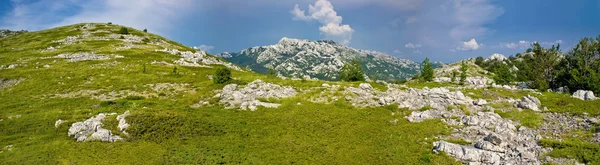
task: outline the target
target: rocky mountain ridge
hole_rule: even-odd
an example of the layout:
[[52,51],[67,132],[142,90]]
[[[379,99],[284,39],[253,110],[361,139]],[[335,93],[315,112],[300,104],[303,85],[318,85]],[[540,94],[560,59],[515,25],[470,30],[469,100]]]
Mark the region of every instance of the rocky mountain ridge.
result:
[[260,73],[267,73],[269,69],[273,69],[282,77],[312,79],[337,80],[339,71],[345,63],[356,58],[360,60],[366,75],[371,79],[384,80],[401,80],[413,77],[419,72],[420,64],[409,60],[397,58],[380,52],[371,51],[352,48],[342,45],[330,40],[325,40],[313,41],[287,38],[283,37],[277,44],[273,45],[248,48],[236,53],[222,53],[217,56],[239,65],[244,66]]

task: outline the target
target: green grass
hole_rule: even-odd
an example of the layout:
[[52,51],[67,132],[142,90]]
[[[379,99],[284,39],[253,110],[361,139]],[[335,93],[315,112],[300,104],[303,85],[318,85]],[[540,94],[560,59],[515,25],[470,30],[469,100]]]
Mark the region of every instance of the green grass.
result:
[[548,108],[550,112],[552,112],[578,114],[580,115],[586,113],[590,115],[595,116],[600,115],[600,110],[597,108],[600,107],[600,100],[588,101],[581,100],[576,98],[574,98],[567,94],[561,94],[557,93],[545,92],[542,97],[537,97],[541,100],[542,105]]
[[[439,120],[430,120],[419,123],[410,123],[403,118],[411,112],[392,106],[374,108],[356,109],[342,99],[331,104],[310,103],[308,95],[300,94],[295,97],[283,99],[268,99],[264,101],[282,103],[281,108],[273,109],[260,107],[257,111],[226,110],[220,105],[196,108],[189,107],[201,101],[219,102],[212,97],[225,85],[216,85],[207,77],[215,72],[215,68],[177,67],[178,75],[172,75],[173,66],[150,65],[152,61],[171,61],[179,59],[174,55],[152,51],[161,48],[155,45],[147,48],[116,51],[112,46],[123,43],[119,41],[91,42],[84,44],[65,45],[55,52],[40,53],[49,46],[58,46],[53,41],[80,34],[82,31],[68,31],[83,24],[23,34],[0,41],[0,65],[23,64],[15,69],[0,70],[1,77],[10,79],[25,78],[23,82],[8,89],[0,90],[0,137],[0,164],[224,164],[387,164],[459,164],[447,155],[439,155],[431,152],[431,144],[441,135],[449,135],[451,129]],[[132,114],[127,119],[131,125],[127,132],[131,135],[123,142],[110,143],[100,142],[77,142],[66,134],[71,123],[85,120],[99,113],[122,113],[129,110]],[[134,95],[111,101],[100,101],[89,97],[69,98],[59,98],[54,95],[87,90],[99,90],[101,95],[112,91],[153,92],[147,85],[158,83],[189,84],[189,90],[181,92],[162,93],[161,97],[150,97]],[[298,91],[319,87],[324,83],[356,87],[358,83],[314,81],[297,81],[272,78],[252,72],[232,71],[232,77],[244,83],[258,79],[286,86],[294,86]],[[63,59],[44,59],[58,54],[80,51],[95,51],[101,54],[119,54],[126,58],[96,61],[69,62]],[[116,115],[105,120],[104,128],[110,129],[117,135],[125,136],[117,131]],[[129,32],[135,35],[145,35],[151,40],[163,38],[129,28]],[[115,25],[101,26],[96,29],[116,33],[121,26]],[[67,121],[57,128],[53,125],[58,118]],[[387,90],[382,84],[371,84],[377,90]],[[98,66],[112,61],[119,62],[114,66]],[[172,43],[182,50],[190,49],[177,43]],[[3,151],[6,145],[13,145],[12,151]],[[53,66],[49,68],[40,67],[47,64]],[[7,119],[20,114],[20,118]],[[393,124],[389,122],[396,119],[397,123]],[[389,113],[394,112],[399,115],[393,116]],[[143,74],[144,63],[147,70]]]
[[496,100],[502,98],[507,98],[520,99],[524,96],[525,96],[531,93],[527,91],[518,90],[520,91],[515,91],[497,88],[487,88],[483,89],[464,89],[463,92],[466,95],[472,98],[477,99],[479,98],[489,100]]
[[566,158],[575,159],[582,163],[589,164],[598,164],[600,161],[600,145],[579,140],[580,139],[567,139],[563,141],[560,141],[548,139],[542,139],[540,142],[541,145],[545,147],[550,147],[554,149],[549,153],[547,155],[554,157],[562,157]]
[[504,112],[497,110],[494,112],[498,114],[503,118],[509,119],[515,121],[519,121],[521,126],[523,126],[534,129],[538,127],[542,124],[543,120],[543,116],[540,114],[532,110],[527,109],[525,110],[519,111],[515,109],[512,109],[514,110]]
[[458,85],[450,83],[446,83],[430,82],[423,82],[415,80],[416,81],[410,81],[405,84],[410,88],[413,88],[422,89],[425,87],[431,88],[444,87],[458,86]]

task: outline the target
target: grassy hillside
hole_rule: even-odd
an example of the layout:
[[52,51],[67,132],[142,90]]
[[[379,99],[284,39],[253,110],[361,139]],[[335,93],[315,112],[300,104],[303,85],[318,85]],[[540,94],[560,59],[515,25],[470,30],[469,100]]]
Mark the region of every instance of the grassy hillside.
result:
[[[194,51],[189,48],[156,35],[129,28],[130,34],[147,38],[151,41],[137,44],[132,49],[116,50],[128,43],[120,39],[95,40],[81,39],[70,45],[58,42],[70,36],[87,35],[93,37],[104,37],[119,33],[120,25],[94,24],[94,28],[82,29],[87,24],[78,24],[46,30],[21,34],[0,40],[0,65],[15,65],[13,69],[0,69],[0,77],[11,80],[22,79],[19,84],[0,90],[0,163],[5,164],[203,164],[232,163],[255,164],[287,164],[291,163],[312,164],[422,164],[426,163],[443,164],[454,162],[452,158],[431,153],[431,144],[436,136],[450,133],[446,125],[434,120],[423,123],[409,123],[400,116],[391,116],[392,111],[406,116],[410,112],[393,107],[356,109],[341,100],[332,104],[318,104],[309,102],[306,95],[280,100],[283,106],[277,109],[260,108],[256,111],[225,110],[212,99],[215,91],[223,87],[212,83],[208,76],[214,73],[215,68],[177,66],[176,74],[173,73],[174,66],[152,63],[163,61],[171,63],[179,56],[154,51],[165,48]],[[112,143],[100,142],[77,142],[66,133],[72,123],[82,121],[100,113],[122,113],[129,110],[133,114],[126,119],[132,124],[124,141]],[[256,73],[233,71],[233,77],[243,82],[248,82],[259,79],[284,85],[292,85],[300,90],[319,86],[324,82],[271,79]],[[85,52],[123,56],[119,58],[71,62],[67,59],[52,58],[60,54]],[[180,84],[183,89],[152,90],[151,84]],[[106,127],[117,133],[116,122],[114,118],[104,122]],[[191,108],[201,101],[209,101],[214,105],[197,108]],[[55,128],[54,123],[60,119],[67,121]],[[150,43],[161,40],[167,43],[160,45]],[[389,123],[396,118],[402,119],[396,124]],[[60,47],[53,51],[45,51],[52,47]],[[110,95],[113,99],[99,99]]]
[[[404,118],[413,112],[394,105],[377,107],[357,108],[347,101],[341,91],[326,92],[328,103],[316,103],[311,101],[326,89],[320,88],[325,83],[347,87],[356,87],[360,83],[292,80],[284,80],[242,70],[232,70],[232,74],[237,83],[244,84],[259,79],[276,84],[293,87],[299,94],[289,98],[264,100],[281,104],[280,108],[268,108],[260,107],[255,111],[227,109],[214,97],[224,86],[214,84],[210,77],[219,66],[213,65],[197,67],[182,66],[174,62],[181,59],[180,53],[163,53],[164,48],[195,52],[190,48],[153,34],[129,28],[130,35],[119,34],[122,26],[107,24],[78,24],[41,31],[23,33],[0,40],[0,132],[0,164],[258,164],[461,164],[457,160],[443,153],[439,154],[432,152],[432,143],[451,135],[455,127],[447,125],[439,119],[431,119],[418,123],[410,123]],[[595,109],[600,101],[584,101],[573,99],[568,94],[545,93],[538,97],[548,110],[544,113],[529,111],[517,111],[512,104],[496,100],[519,99],[526,95],[535,95],[529,91],[515,91],[492,88],[482,88],[474,89],[448,83],[424,83],[416,81],[410,81],[399,88],[418,88],[447,87],[454,91],[459,90],[470,98],[487,100],[495,112],[528,128],[537,128],[544,124],[544,115],[549,112],[598,115],[599,111]],[[78,142],[66,134],[73,123],[83,121],[100,113],[123,113],[130,110],[131,115],[125,118],[132,125],[127,129],[128,135],[120,133],[114,116],[105,120],[103,126],[125,139],[112,143],[96,141]],[[593,132],[586,130],[575,130],[585,141],[573,141],[574,137],[564,135],[567,141],[541,140],[542,145],[558,149],[547,154],[551,156],[573,158],[583,162],[597,163],[600,157],[597,153],[598,144],[588,142]],[[96,58],[91,60],[64,59],[65,54],[88,55]],[[476,110],[464,105],[456,108],[468,115],[475,114]],[[371,83],[374,88],[381,91],[389,89],[386,85]],[[445,139],[455,143],[470,144],[462,139]],[[60,119],[66,121],[55,128],[55,122]]]

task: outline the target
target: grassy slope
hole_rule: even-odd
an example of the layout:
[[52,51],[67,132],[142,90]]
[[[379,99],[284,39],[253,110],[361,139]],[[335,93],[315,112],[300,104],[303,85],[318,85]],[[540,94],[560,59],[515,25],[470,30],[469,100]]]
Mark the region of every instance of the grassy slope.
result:
[[[431,153],[431,143],[437,135],[450,133],[448,128],[439,121],[429,121],[422,123],[409,123],[402,117],[410,112],[392,107],[356,109],[343,102],[325,105],[307,102],[307,95],[281,100],[283,107],[276,109],[261,109],[254,111],[223,110],[222,106],[195,108],[188,107],[203,100],[209,100],[214,95],[213,91],[222,87],[215,85],[206,77],[215,71],[211,68],[178,67],[178,75],[171,75],[173,68],[168,66],[150,65],[151,61],[174,61],[177,56],[151,51],[160,47],[116,51],[111,47],[121,41],[96,41],[65,46],[57,51],[48,53],[40,53],[44,49],[58,44],[50,42],[82,33],[79,31],[68,31],[82,24],[17,35],[0,41],[0,65],[23,64],[15,69],[0,70],[0,77],[12,79],[25,78],[19,85],[0,91],[0,148],[13,144],[12,151],[4,150],[0,155],[0,162],[11,164],[157,164],[171,163],[180,164],[208,163],[280,164],[289,163],[316,164],[447,164],[455,162],[450,157]],[[66,133],[72,123],[84,120],[101,112],[113,112],[122,113],[128,110],[133,114],[127,118],[133,125],[128,131],[131,135],[126,142],[107,143],[99,142],[77,142]],[[193,92],[181,92],[167,98],[148,98],[141,100],[118,100],[111,104],[89,98],[51,98],[55,94],[99,89],[103,92],[127,90],[140,92],[150,90],[143,85],[158,83],[186,83],[191,85]],[[119,54],[127,58],[100,61],[86,61],[70,63],[62,59],[41,59],[63,53],[95,51],[100,54]],[[272,79],[253,73],[245,73],[234,71],[233,76],[247,82],[260,78],[272,82],[304,88],[319,86],[324,82],[307,82]],[[113,61],[121,62],[116,67],[89,67]],[[151,34],[146,34],[130,28],[130,32],[136,35],[145,35],[152,39],[161,38]],[[116,33],[120,27],[116,25],[107,25],[104,29]],[[67,121],[55,129],[54,122],[60,118]],[[111,119],[106,121],[105,127],[115,129]],[[147,73],[142,73],[143,64],[147,65]],[[391,112],[398,112],[404,115],[391,116]],[[394,119],[400,119],[397,124],[389,123]],[[181,49],[190,49],[173,42]],[[17,115],[22,117],[11,119],[7,117]],[[98,108],[90,108],[94,105],[102,105]],[[52,68],[43,68],[47,63]]]

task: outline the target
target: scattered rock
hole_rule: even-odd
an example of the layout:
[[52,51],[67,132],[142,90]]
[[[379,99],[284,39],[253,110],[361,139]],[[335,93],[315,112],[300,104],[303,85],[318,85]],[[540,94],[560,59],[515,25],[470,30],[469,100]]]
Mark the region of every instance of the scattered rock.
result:
[[68,54],[62,54],[52,57],[55,58],[69,59],[69,62],[90,61],[88,60],[106,60],[111,59],[106,55],[96,54],[94,53],[85,52],[81,53]]
[[474,100],[473,103],[475,105],[480,106],[487,105],[488,104],[486,100],[482,99],[476,99],[478,100]]
[[275,108],[280,104],[268,103],[257,100],[260,98],[268,99],[271,98],[277,98],[275,99],[290,97],[296,95],[297,92],[291,87],[284,87],[274,84],[266,83],[261,80],[255,80],[243,88],[238,88],[238,84],[230,84],[225,86],[222,91],[215,96],[216,98],[220,98],[220,103],[225,105],[227,110],[228,109],[240,107],[238,108],[245,110],[249,109],[253,111],[257,109],[258,106],[261,106]]
[[426,106],[430,106],[434,109],[445,109],[450,106],[465,104],[471,104],[472,102],[471,98],[466,97],[459,91],[451,92],[445,88],[439,88],[427,89],[429,88],[419,89],[409,88],[408,91],[405,91],[394,88],[390,88],[385,92],[380,92],[375,90],[368,84],[360,84],[359,88],[347,87],[345,92],[351,95],[346,98],[347,101],[352,103],[353,106],[361,107],[380,106],[394,104],[398,104],[400,108],[408,108],[412,110],[419,109]]
[[582,100],[595,100],[597,99],[592,91],[580,90],[577,91],[571,96]]
[[528,96],[524,96],[520,101],[515,102],[515,106],[519,108],[530,109],[534,111],[540,111],[539,107],[541,106],[541,102],[537,98],[530,95],[526,95]]
[[443,151],[447,153],[451,156],[463,161],[476,163],[491,164],[501,164],[501,159],[498,153],[474,148],[467,147],[456,144],[450,143],[442,140],[434,143],[434,151]]
[[[111,116],[116,114],[107,114],[101,113],[96,116],[88,119],[82,122],[78,122],[71,124],[73,125],[69,128],[68,135],[73,137],[79,142],[94,140],[98,140],[104,142],[114,142],[124,140],[119,136],[113,135],[110,130],[101,127],[103,126],[102,122],[106,117]],[[119,126],[121,126],[121,121],[119,121]],[[124,126],[127,123],[125,122]],[[124,116],[123,119],[124,122]]]
[[60,119],[55,122],[55,126],[57,129],[60,125],[60,123],[61,125],[64,121]]
[[202,67],[211,67],[207,65],[222,65],[235,70],[240,71],[244,71],[243,69],[233,64],[228,62],[222,61],[212,56],[208,55],[203,51],[194,52],[186,51],[180,51],[176,49],[168,49],[166,48],[162,50],[155,50],[158,52],[164,52],[175,55],[181,56],[182,57],[178,60],[174,61],[176,64],[185,66]]
[[122,114],[117,116],[116,118],[119,122],[118,127],[120,131],[127,135],[129,134],[125,131],[130,125],[127,123],[125,118],[129,115],[131,114],[129,113],[131,112],[127,111],[126,112]]
[[21,82],[25,80],[24,78],[14,79],[10,79],[0,78],[0,90],[1,90],[17,85]]

